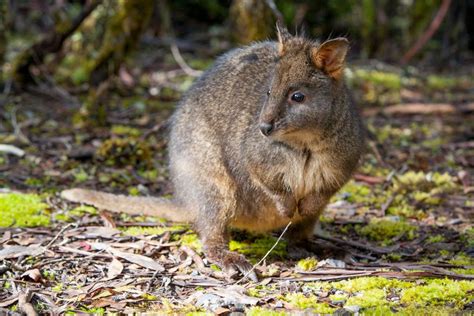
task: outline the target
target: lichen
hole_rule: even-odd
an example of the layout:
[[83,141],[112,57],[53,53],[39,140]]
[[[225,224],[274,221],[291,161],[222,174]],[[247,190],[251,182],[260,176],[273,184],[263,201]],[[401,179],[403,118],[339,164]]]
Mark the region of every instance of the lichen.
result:
[[188,229],[188,227],[183,225],[176,225],[174,226],[170,226],[148,227],[136,226],[128,227],[123,230],[123,234],[128,236],[149,235],[161,235],[165,233],[166,232],[171,232],[182,231]]
[[195,250],[195,251],[202,252],[202,244],[199,239],[198,235],[193,233],[189,233],[191,234],[187,234],[180,237],[180,240],[181,244],[189,247]]
[[318,260],[317,259],[313,257],[309,257],[309,258],[302,259],[298,261],[297,266],[299,268],[304,271],[308,271],[313,270],[316,266],[318,262]]
[[409,288],[413,286],[413,283],[399,280],[395,279],[389,279],[381,277],[361,277],[356,279],[340,281],[331,283],[332,287],[346,292],[353,293],[360,291],[375,289],[392,288]]
[[437,243],[445,241],[445,239],[443,235],[438,234],[438,235],[431,236],[427,238],[426,242],[430,244],[435,243]]
[[137,137],[141,135],[141,133],[139,129],[128,126],[122,125],[113,125],[110,130],[112,134],[120,136],[124,136]]
[[57,211],[54,215],[54,219],[57,221],[62,222],[70,222],[75,221],[75,218],[84,216],[86,214],[95,215],[99,214],[98,213],[97,209],[91,206],[82,205],[67,211],[63,211],[59,213]]
[[434,280],[430,280],[424,285],[414,286],[402,291],[400,299],[401,303],[419,306],[423,306],[452,305],[460,308],[474,299],[474,281],[462,281],[435,279]]
[[[229,244],[229,249],[232,251],[236,251],[247,256],[250,259],[261,259],[271,248],[275,243],[277,239],[271,236],[263,236],[251,241],[241,241],[231,240]],[[270,258],[284,258],[287,254],[286,245],[287,245],[286,241],[281,240],[278,244],[272,251],[269,255]]]
[[0,227],[25,227],[44,226],[48,226],[50,222],[50,216],[47,204],[43,202],[40,196],[32,194],[8,193],[10,194],[0,194]]
[[289,315],[289,313],[282,311],[277,311],[260,307],[253,307],[251,308],[246,310],[245,314],[248,316],[282,316]]
[[474,268],[470,268],[466,269],[462,268],[453,268],[455,269],[451,269],[451,271],[458,274],[469,275],[474,275]]
[[112,138],[103,142],[97,151],[97,157],[107,165],[112,166],[124,166],[128,165],[137,166],[149,166],[151,163],[152,152],[150,147],[146,142],[130,137],[126,137],[122,138]]
[[470,265],[474,265],[474,258],[464,253],[459,253],[453,258],[449,260],[449,263],[455,265],[465,266]]
[[383,245],[387,245],[391,243],[393,238],[402,235],[406,237],[406,239],[410,240],[414,239],[416,235],[417,227],[410,224],[404,221],[396,221],[384,219],[372,219],[368,225],[364,226],[359,226],[356,230],[361,234],[367,237],[372,240],[382,242]]
[[326,314],[331,314],[335,312],[337,308],[330,307],[328,303],[318,302],[318,297],[310,295],[311,296],[306,296],[302,293],[290,293],[283,298],[295,307],[301,309],[311,309],[313,313]]
[[346,301],[345,305],[352,306],[356,305],[362,308],[367,308],[388,305],[388,301],[386,299],[386,294],[385,289],[373,288],[368,290],[363,291],[357,295],[351,297]]

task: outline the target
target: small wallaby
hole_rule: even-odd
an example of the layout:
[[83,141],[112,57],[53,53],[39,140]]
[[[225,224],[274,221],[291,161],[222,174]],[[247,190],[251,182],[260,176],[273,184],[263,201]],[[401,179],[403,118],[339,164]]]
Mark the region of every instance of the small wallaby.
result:
[[[332,195],[348,181],[360,158],[364,143],[363,130],[360,117],[343,82],[343,69],[349,44],[346,38],[336,38],[320,43],[302,37],[292,36],[284,27],[277,25],[278,42],[257,43],[247,47],[232,50],[218,59],[214,66],[195,82],[180,103],[172,118],[169,148],[169,165],[175,192],[174,200],[145,197],[130,197],[80,189],[65,190],[61,195],[68,200],[89,204],[111,211],[161,216],[170,220],[192,222],[201,239],[206,256],[229,273],[247,273],[252,267],[245,257],[228,249],[229,229],[236,228],[256,232],[270,231],[284,227],[291,221],[287,236],[290,242],[301,241],[311,236],[317,220]],[[250,278],[257,279],[252,271]]]

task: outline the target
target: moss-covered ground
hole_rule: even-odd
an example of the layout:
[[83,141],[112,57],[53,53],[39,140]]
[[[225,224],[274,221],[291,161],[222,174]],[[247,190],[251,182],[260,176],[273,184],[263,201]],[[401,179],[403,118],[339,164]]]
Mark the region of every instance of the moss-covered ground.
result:
[[[199,239],[189,226],[169,223],[157,218],[105,213],[93,208],[67,203],[59,198],[58,192],[66,188],[78,186],[134,195],[173,196],[166,164],[166,129],[155,128],[168,118],[176,102],[193,80],[185,75],[169,78],[158,68],[141,72],[137,87],[129,91],[119,84],[108,96],[109,107],[108,126],[92,128],[79,119],[60,102],[29,94],[14,95],[4,106],[5,114],[0,117],[0,143],[16,145],[27,152],[22,158],[0,151],[0,302],[13,301],[1,307],[14,311],[19,309],[14,297],[19,290],[34,290],[32,301],[38,311],[103,313],[121,311],[154,311],[194,315],[209,313],[245,312],[251,315],[282,315],[302,311],[310,313],[327,314],[346,312],[373,315],[448,315],[474,312],[474,277],[473,178],[474,156],[472,136],[474,118],[472,112],[456,112],[445,114],[388,114],[376,111],[395,104],[472,102],[473,80],[468,71],[458,70],[442,74],[419,70],[356,64],[347,71],[347,79],[363,112],[369,135],[367,150],[353,179],[335,195],[323,216],[311,245],[312,254],[300,260],[291,257],[283,239],[256,270],[260,277],[260,283],[242,281],[237,285],[239,293],[231,292],[229,282],[219,268],[206,260]],[[257,236],[235,230],[229,248],[245,255],[254,263],[258,262],[276,242],[279,233]],[[149,257],[165,268],[157,274],[146,268],[147,262],[141,257],[132,262],[122,252]],[[70,80],[82,81],[80,72],[76,68],[71,80],[67,65],[60,65],[58,81],[68,85]],[[2,251],[12,246],[31,247],[9,256]],[[196,68],[209,66],[209,58],[191,61]],[[21,125],[21,135],[12,124],[13,118]],[[354,270],[365,274],[353,278]],[[170,62],[168,57],[159,62],[166,64]],[[16,111],[21,102],[23,111]]]

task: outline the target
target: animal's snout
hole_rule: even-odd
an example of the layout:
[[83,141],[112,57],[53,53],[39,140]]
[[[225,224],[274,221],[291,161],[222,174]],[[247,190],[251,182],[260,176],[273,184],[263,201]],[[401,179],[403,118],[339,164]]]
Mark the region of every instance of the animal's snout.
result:
[[266,123],[264,122],[259,124],[259,128],[261,132],[264,136],[268,136],[270,135],[274,128],[273,124],[271,123]]

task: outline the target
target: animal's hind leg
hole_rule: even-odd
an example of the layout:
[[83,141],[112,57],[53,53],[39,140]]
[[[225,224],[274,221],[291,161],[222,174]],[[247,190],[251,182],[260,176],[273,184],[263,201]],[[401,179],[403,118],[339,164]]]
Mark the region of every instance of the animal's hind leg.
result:
[[[228,225],[236,209],[236,202],[232,188],[232,183],[228,182],[224,185],[221,177],[219,183],[201,182],[199,187],[195,188],[195,195],[198,208],[197,216],[194,223],[195,227],[199,234],[203,245],[203,249],[208,259],[218,265],[228,274],[232,276],[239,271],[245,276],[252,268],[252,266],[243,255],[230,251],[228,247],[229,239]],[[252,272],[247,276],[252,280],[257,281],[256,272]]]

